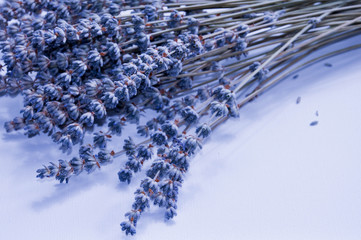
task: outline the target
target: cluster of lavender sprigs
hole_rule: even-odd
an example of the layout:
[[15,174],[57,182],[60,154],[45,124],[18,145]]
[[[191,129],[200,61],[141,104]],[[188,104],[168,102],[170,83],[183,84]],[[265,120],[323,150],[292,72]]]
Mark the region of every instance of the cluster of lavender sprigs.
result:
[[[146,177],[135,192],[135,200],[121,227],[126,234],[135,234],[135,227],[142,213],[153,204],[165,209],[165,219],[172,219],[176,214],[178,194],[192,157],[215,128],[229,118],[239,116],[239,109],[271,86],[303,67],[324,58],[360,47],[356,45],[331,52],[306,62],[302,60],[316,49],[360,33],[360,1],[308,1],[292,0],[252,1],[238,0],[218,1],[102,0],[7,0],[0,9],[0,47],[4,72],[0,77],[0,92],[4,95],[22,95],[25,102],[19,116],[4,124],[7,131],[22,130],[29,138],[46,133],[64,152],[71,153],[73,145],[79,145],[79,154],[68,161],[60,160],[37,170],[38,178],[54,177],[61,182],[68,182],[71,177],[84,171],[89,173],[112,161],[115,157],[127,155],[117,176],[121,182],[130,183],[134,175],[141,171],[145,162],[153,159],[146,172]],[[125,137],[123,149],[119,151],[109,149],[108,143],[121,135],[123,128],[130,124],[135,124],[139,135],[146,140],[136,143],[131,136]],[[92,142],[85,142],[84,137],[92,133]],[[94,126],[105,125],[101,131],[94,131]],[[152,113],[146,117],[142,112]]]

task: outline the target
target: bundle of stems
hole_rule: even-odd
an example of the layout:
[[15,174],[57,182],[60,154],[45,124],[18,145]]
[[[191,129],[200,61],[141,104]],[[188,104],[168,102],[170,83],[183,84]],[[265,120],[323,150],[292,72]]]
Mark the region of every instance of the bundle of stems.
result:
[[[336,1],[290,0],[249,1],[245,0],[211,1],[188,0],[176,1],[127,1],[109,0],[103,1],[69,0],[45,1],[36,2],[24,1],[7,1],[0,12],[0,47],[6,72],[1,77],[0,88],[3,94],[22,94],[26,106],[21,111],[22,115],[5,124],[7,131],[23,129],[29,138],[44,132],[60,145],[60,149],[70,154],[73,145],[80,144],[79,154],[68,161],[61,160],[37,170],[39,178],[55,178],[61,182],[68,182],[71,177],[85,171],[89,173],[118,157],[124,161],[118,175],[120,181],[130,183],[134,175],[140,171],[147,160],[154,159],[146,171],[146,176],[135,193],[135,200],[130,212],[126,213],[127,221],[120,224],[125,234],[135,234],[135,227],[142,213],[153,204],[165,208],[165,219],[172,219],[176,214],[178,194],[192,158],[214,129],[229,118],[238,117],[243,106],[280,81],[301,69],[323,59],[361,47],[359,44],[336,50],[306,61],[310,54],[321,48],[354,36],[361,36],[361,1],[353,0]],[[131,136],[125,137],[123,149],[110,149],[108,141],[115,141],[127,124],[136,124],[138,134],[145,139],[136,144]],[[89,133],[93,133],[93,142],[87,143],[83,137]],[[94,132],[94,125],[103,126],[103,131]],[[145,116],[141,112],[151,113]]]

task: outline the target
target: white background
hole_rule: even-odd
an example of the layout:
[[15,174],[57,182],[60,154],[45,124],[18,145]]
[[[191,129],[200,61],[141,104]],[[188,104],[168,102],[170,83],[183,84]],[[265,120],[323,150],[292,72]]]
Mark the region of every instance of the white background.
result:
[[[163,223],[163,210],[154,209],[142,215],[134,239],[147,240],[185,239],[192,240],[245,239],[249,240],[284,239],[335,239],[361,240],[361,146],[361,50],[356,50],[316,64],[300,72],[297,80],[290,77],[273,88],[242,109],[240,118],[226,122],[215,131],[200,153],[193,159],[180,194],[178,216],[171,222]],[[48,137],[44,136],[28,139],[20,133],[7,134],[0,127],[0,152],[1,156],[0,175],[0,239],[50,239],[54,240],[67,239],[107,240],[126,239],[120,229],[119,223],[124,220],[124,213],[130,209],[134,191],[140,183],[136,181],[126,187],[117,180],[117,172],[124,163],[124,158],[116,158],[113,163],[90,175],[84,174],[71,179],[69,184],[59,184],[54,180],[41,181],[35,178],[35,170],[50,161],[57,161],[60,156],[69,160],[70,156],[62,155]],[[18,115],[22,105],[21,98],[1,97],[0,102],[0,125]],[[361,35],[349,41],[343,42],[328,49],[361,41]],[[314,120],[319,120],[318,126],[308,126]],[[334,67],[325,67],[324,62],[332,63]],[[301,102],[297,106],[296,99],[301,96]],[[314,115],[317,110],[320,116]]]

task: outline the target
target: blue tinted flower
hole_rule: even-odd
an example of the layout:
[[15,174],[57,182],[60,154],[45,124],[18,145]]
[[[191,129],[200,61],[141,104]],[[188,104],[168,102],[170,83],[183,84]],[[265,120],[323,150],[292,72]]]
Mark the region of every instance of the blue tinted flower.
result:
[[119,225],[121,225],[122,232],[123,230],[126,234],[127,235],[133,235],[137,232],[136,231],[135,227],[132,222],[128,221],[124,221],[126,222],[123,222]]
[[73,143],[75,144],[79,142],[83,139],[84,135],[84,131],[81,125],[77,123],[72,123],[67,126],[67,132],[71,137]]
[[80,116],[79,121],[80,123],[84,124],[89,127],[93,126],[94,122],[94,114],[91,112],[87,112],[85,113]]
[[157,131],[151,135],[152,140],[155,144],[160,146],[162,145],[166,145],[167,143],[167,137],[165,133],[160,131]]
[[206,138],[210,135],[211,131],[211,130],[210,126],[206,123],[203,123],[203,124],[198,127],[197,126],[196,133],[197,133],[199,137]]
[[101,131],[100,131],[93,134],[93,140],[94,146],[98,147],[102,149],[106,148],[107,142],[108,141],[110,141],[111,136]]
[[113,158],[112,154],[109,152],[105,150],[100,150],[97,155],[97,157],[100,163],[103,164],[107,164],[112,162]]
[[127,182],[129,184],[131,181],[132,175],[132,171],[128,168],[128,170],[127,168],[120,170],[118,173],[118,177],[121,183],[122,182]]
[[189,107],[184,108],[181,112],[181,114],[185,121],[190,124],[194,123],[198,120],[199,116],[198,115],[194,109],[188,106]]
[[89,51],[87,59],[88,59],[89,64],[95,68],[96,69],[98,69],[103,66],[103,60],[101,54],[97,51],[99,50],[95,49],[90,51]]

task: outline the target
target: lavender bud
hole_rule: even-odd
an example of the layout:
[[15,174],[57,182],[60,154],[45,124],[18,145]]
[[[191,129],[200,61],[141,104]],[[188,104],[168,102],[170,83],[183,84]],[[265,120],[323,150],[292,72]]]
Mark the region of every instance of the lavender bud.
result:
[[225,103],[222,103],[214,101],[214,102],[211,103],[211,111],[213,115],[214,113],[216,117],[224,116],[228,115],[228,111],[229,112],[227,107]]
[[84,132],[82,126],[77,123],[72,123],[67,126],[67,132],[71,137],[73,143],[75,144],[79,142],[83,139],[84,135]]
[[84,124],[89,127],[93,126],[94,122],[94,114],[91,112],[87,112],[85,113],[80,116],[79,121],[80,123]]
[[171,138],[174,137],[176,137],[178,133],[178,129],[177,125],[174,124],[169,122],[167,122],[162,125],[162,130],[165,134]]
[[123,169],[118,172],[118,177],[121,183],[122,182],[127,182],[129,184],[131,181],[132,175],[132,171],[129,169]]
[[140,146],[136,149],[137,153],[137,157],[140,158],[141,158],[146,160],[151,159],[153,153],[151,147],[146,147],[142,145]]
[[111,136],[106,134],[101,131],[100,132],[94,133],[93,132],[94,137],[93,135],[93,140],[94,146],[98,147],[102,149],[106,148],[107,142],[108,141],[110,141]]
[[160,131],[155,132],[151,137],[154,144],[155,142],[155,144],[160,146],[168,144],[167,143],[167,137],[165,133]]
[[136,230],[135,227],[132,222],[128,221],[124,221],[126,222],[122,222],[120,225],[122,230],[123,231],[127,234],[125,235],[130,235],[128,234],[132,235],[136,234]]
[[60,149],[61,150],[64,152],[70,152],[72,150],[72,146],[73,144],[71,138],[71,136],[69,135],[64,135],[61,137],[60,138],[58,142],[61,144]]
[[103,164],[107,164],[112,162],[113,158],[113,157],[110,152],[109,152],[105,150],[100,150],[102,151],[99,151],[97,156],[99,160],[100,163]]
[[184,108],[181,112],[181,115],[188,124],[190,124],[194,123],[198,120],[199,116],[198,115],[194,109],[188,106],[189,107]]
[[203,124],[199,126],[196,130],[196,132],[198,135],[198,137],[206,138],[211,134],[211,130],[210,126],[206,123],[203,123]]
[[89,51],[87,59],[90,65],[94,67],[96,69],[98,69],[103,66],[103,60],[101,55],[98,51],[97,49],[96,49]]

